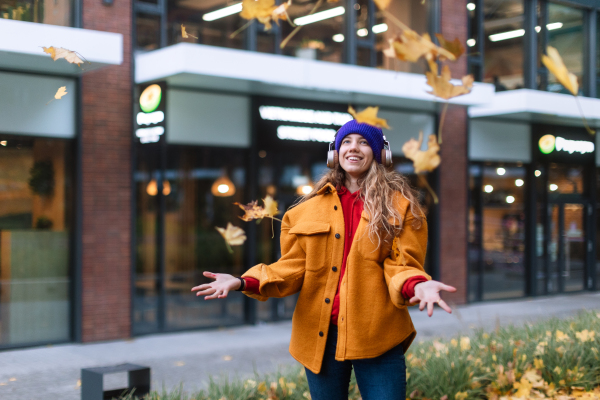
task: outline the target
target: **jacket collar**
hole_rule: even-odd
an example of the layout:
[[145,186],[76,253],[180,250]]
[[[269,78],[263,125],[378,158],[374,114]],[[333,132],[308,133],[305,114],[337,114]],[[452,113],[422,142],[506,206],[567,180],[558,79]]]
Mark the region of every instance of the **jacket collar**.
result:
[[328,183],[320,189],[318,190],[317,194],[320,195],[328,192],[337,193],[337,191],[335,187],[330,183]]

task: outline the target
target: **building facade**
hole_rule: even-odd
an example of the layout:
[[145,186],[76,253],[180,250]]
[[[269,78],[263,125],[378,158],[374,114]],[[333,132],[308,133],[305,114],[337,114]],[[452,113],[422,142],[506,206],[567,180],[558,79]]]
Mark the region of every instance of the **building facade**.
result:
[[[201,0],[17,2],[0,0],[0,35],[16,39],[0,43],[0,166],[0,349],[50,343],[109,340],[152,333],[207,328],[292,318],[295,297],[258,302],[235,292],[221,302],[201,302],[189,290],[204,281],[202,270],[238,275],[258,262],[273,262],[279,257],[278,222],[245,223],[236,217],[242,212],[235,206],[272,195],[284,211],[324,173],[326,150],[334,132],[349,118],[348,105],[358,108],[376,104],[392,129],[385,132],[395,159],[393,168],[407,175],[422,195],[430,228],[426,272],[459,290],[444,298],[453,304],[598,289],[596,263],[598,157],[595,138],[582,127],[578,104],[539,62],[546,45],[556,47],[580,82],[579,106],[593,129],[600,119],[596,86],[596,2],[509,1],[499,7],[487,0],[393,1],[388,12],[417,31],[459,38],[469,54],[450,66],[455,78],[472,72],[477,80],[472,93],[451,101],[445,117],[440,169],[419,178],[401,151],[405,140],[437,130],[443,105],[426,92],[425,66],[386,59],[381,52],[398,31],[389,16],[378,12],[371,0],[348,0],[324,4],[312,21],[296,20],[309,12],[313,5],[293,4],[287,12],[303,28],[282,49],[280,45],[293,28],[284,20],[267,32],[257,21],[244,28],[239,2]],[[245,229],[249,240],[229,253],[215,227],[231,222]],[[76,50],[90,62],[79,67],[61,60],[53,61],[38,46],[53,46]],[[66,86],[67,96],[52,100],[57,88]],[[432,186],[440,199],[436,205],[424,185]],[[182,38],[182,24],[190,37]]]

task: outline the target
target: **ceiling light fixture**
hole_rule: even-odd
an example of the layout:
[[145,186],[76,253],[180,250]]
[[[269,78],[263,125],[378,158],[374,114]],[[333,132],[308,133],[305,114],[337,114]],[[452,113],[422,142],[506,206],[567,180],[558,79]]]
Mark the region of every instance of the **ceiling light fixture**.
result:
[[342,6],[340,6],[324,11],[294,19],[294,24],[301,26],[321,21],[327,19],[343,15],[345,12],[345,8]]
[[474,11],[476,9],[476,5],[473,3],[468,3],[466,6],[469,11]]
[[496,171],[497,175],[503,176],[506,172],[505,168],[499,167]]
[[[493,42],[510,39],[518,37],[524,36],[526,30],[522,29],[514,30],[495,34],[489,35],[489,39]],[[560,21],[559,22],[547,24],[547,29],[550,30],[561,29],[563,25]],[[541,28],[538,26],[535,27],[536,32],[540,32]]]
[[476,42],[476,40],[472,38],[471,38],[467,40],[466,43],[469,47],[471,47],[475,46]]
[[360,37],[366,37],[368,34],[368,30],[366,28],[362,28],[357,31],[357,35]]
[[345,39],[343,34],[334,34],[332,38],[334,42],[340,43],[344,41],[344,39]]
[[238,13],[242,11],[242,4],[241,2],[226,7],[221,9],[210,12],[203,15],[202,18],[205,21],[212,21]]
[[[374,25],[372,28],[372,32],[375,34],[383,33],[387,31],[389,26],[385,23],[381,23],[383,24]],[[335,34],[332,38],[333,41],[339,43],[343,42],[345,38],[343,34]],[[369,34],[367,28],[362,28],[357,31],[357,35],[360,37],[365,37]]]
[[494,189],[492,185],[485,185],[484,190],[487,193],[489,193],[493,192]]
[[388,25],[385,23],[380,23],[382,24],[374,25],[372,28],[372,32],[376,34],[382,33],[387,31],[388,29]]

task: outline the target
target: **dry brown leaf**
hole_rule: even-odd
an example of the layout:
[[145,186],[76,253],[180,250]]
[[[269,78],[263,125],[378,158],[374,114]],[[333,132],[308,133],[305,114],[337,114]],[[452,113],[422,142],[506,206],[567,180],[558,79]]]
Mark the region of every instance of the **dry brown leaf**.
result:
[[225,240],[227,247],[230,252],[234,252],[233,251],[230,246],[236,246],[241,245],[246,241],[246,236],[244,230],[238,227],[234,226],[229,222],[226,228],[215,227],[218,231]]
[[279,6],[275,4],[275,0],[242,0],[242,10],[240,14],[241,17],[248,20],[256,19],[260,22],[265,25],[265,30],[272,29],[271,20],[278,24],[279,19],[287,19],[287,9],[291,3],[284,3]]
[[261,219],[265,217],[266,213],[264,208],[258,205],[258,201],[253,201],[246,205],[235,202],[234,205],[238,205],[241,209],[245,211],[245,215],[238,217],[247,222],[257,219]]
[[577,77],[573,74],[569,72],[556,48],[549,46],[547,48],[547,55],[542,55],[542,62],[561,84],[575,96],[578,96],[578,84]]
[[[449,41],[444,38],[443,35],[439,33],[435,35],[439,42],[441,47],[454,55],[457,60],[465,51],[465,49],[460,40],[456,37],[453,41]],[[444,55],[440,55],[442,59],[445,58]]]
[[379,9],[383,10],[387,9],[387,8],[391,2],[391,0],[374,0],[375,3]]
[[445,49],[434,44],[431,40],[430,36],[426,33],[421,36],[411,29],[404,29],[401,34],[394,39],[390,39],[390,48],[384,51],[384,54],[389,57],[394,57],[404,61],[415,62],[420,58],[424,56],[429,60],[446,59],[454,61],[456,57],[453,53]]
[[182,23],[181,26],[181,30],[182,36],[183,38],[187,38],[191,37],[197,39],[198,39],[198,37],[191,35],[187,33],[186,29]]
[[382,118],[378,118],[377,115],[379,107],[372,107],[370,106],[358,113],[349,105],[348,111],[354,118],[358,123],[366,123],[370,125],[382,128],[391,129],[388,125],[386,120]]
[[65,95],[67,94],[66,87],[67,86],[64,86],[59,88],[54,97],[56,99],[60,99]]
[[84,62],[76,52],[63,48],[56,48],[52,46],[50,47],[42,47],[45,53],[50,54],[52,59],[55,61],[59,59],[64,58],[67,62],[75,64],[79,66]]
[[425,151],[420,150],[422,145],[423,138],[423,134],[422,130],[419,134],[419,141],[412,138],[403,145],[402,150],[405,156],[413,161],[415,173],[430,172],[439,166],[441,160],[438,153],[440,148],[437,142],[435,135],[429,135],[428,144],[428,149]]
[[436,67],[434,71],[426,72],[427,80],[427,84],[431,86],[433,90],[429,93],[447,100],[461,95],[470,93],[474,80],[472,75],[465,76],[461,79],[463,84],[456,86],[451,83],[451,74],[448,65],[443,66],[441,76],[435,75]]

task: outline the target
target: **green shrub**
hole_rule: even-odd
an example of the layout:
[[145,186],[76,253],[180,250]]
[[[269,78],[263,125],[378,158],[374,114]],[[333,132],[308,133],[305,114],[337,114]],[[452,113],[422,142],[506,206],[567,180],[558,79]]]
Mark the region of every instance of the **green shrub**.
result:
[[[469,336],[461,336],[448,340],[432,340],[413,344],[406,355],[407,371],[407,397],[414,399],[449,400],[516,398],[559,398],[566,395],[574,397],[600,398],[600,364],[599,359],[600,339],[596,334],[600,329],[600,312],[582,311],[576,317],[563,320],[553,319],[520,327],[508,326],[489,333],[481,329]],[[163,393],[153,392],[144,400],[218,400],[249,399],[293,400],[310,398],[304,370],[299,367],[285,369],[274,375],[245,380],[211,380],[207,389],[195,394],[184,393],[181,389]],[[353,376],[348,399],[357,400],[361,398]],[[123,399],[134,400],[130,397]]]

